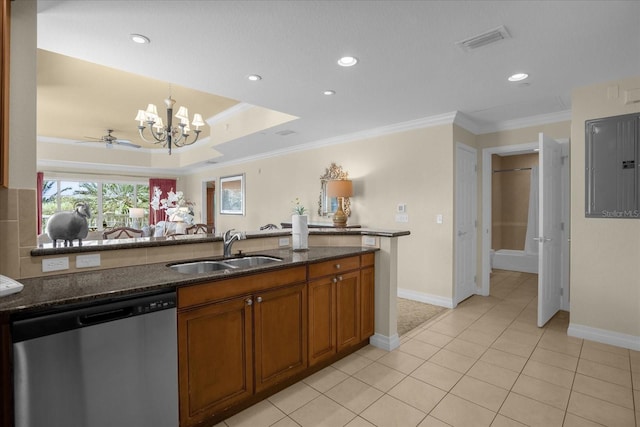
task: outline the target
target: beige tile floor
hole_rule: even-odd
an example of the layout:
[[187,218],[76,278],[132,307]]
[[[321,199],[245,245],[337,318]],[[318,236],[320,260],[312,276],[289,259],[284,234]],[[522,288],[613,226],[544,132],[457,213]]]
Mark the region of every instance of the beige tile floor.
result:
[[475,296],[401,337],[401,346],[392,353],[368,346],[298,383],[228,419],[216,427],[304,426],[351,427],[419,426],[424,427],[447,426],[619,426],[640,427],[640,352],[620,348],[567,336],[568,313],[560,312],[543,328],[536,328],[537,304],[537,275],[496,270],[491,279],[491,297]]

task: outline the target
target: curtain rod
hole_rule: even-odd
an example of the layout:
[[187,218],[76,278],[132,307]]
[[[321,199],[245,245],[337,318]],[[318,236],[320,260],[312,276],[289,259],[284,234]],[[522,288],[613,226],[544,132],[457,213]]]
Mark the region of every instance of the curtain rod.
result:
[[493,173],[505,172],[520,171],[530,170],[533,168],[529,167],[527,168],[515,168],[509,169],[493,170]]

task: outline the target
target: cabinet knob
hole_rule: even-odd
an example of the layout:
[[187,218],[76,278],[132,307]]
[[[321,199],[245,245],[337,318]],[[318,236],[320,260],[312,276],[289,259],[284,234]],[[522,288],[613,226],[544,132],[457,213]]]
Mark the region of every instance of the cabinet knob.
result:
[[338,280],[335,276],[332,280],[333,283],[337,283]]
[[339,264],[335,264],[335,268],[338,269],[342,268],[341,267],[341,265]]
[[257,302],[260,303],[261,303],[263,299],[261,298],[263,297],[258,296],[256,299]]
[[337,276],[337,280],[340,281],[344,280],[343,279],[343,277],[341,276]]
[[251,306],[253,304],[253,300],[251,298],[247,298],[245,301],[248,306]]

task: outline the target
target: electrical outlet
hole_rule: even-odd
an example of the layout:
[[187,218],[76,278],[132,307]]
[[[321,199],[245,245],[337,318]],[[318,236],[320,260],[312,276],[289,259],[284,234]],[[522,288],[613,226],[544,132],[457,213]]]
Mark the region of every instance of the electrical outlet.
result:
[[439,224],[443,224],[443,216],[442,214],[438,214],[436,217],[436,223]]
[[364,236],[363,239],[363,244],[366,246],[376,246],[376,238],[372,236]]
[[61,257],[59,258],[51,258],[42,260],[42,271],[45,272],[57,271],[61,270],[65,270],[69,269],[69,257]]
[[280,247],[289,246],[290,244],[290,242],[289,238],[285,237],[286,238],[279,238],[279,245]]
[[408,214],[404,213],[399,213],[395,215],[395,221],[399,223],[407,223],[409,220]]
[[99,267],[101,262],[100,254],[92,254],[88,255],[80,255],[76,256],[76,267],[78,268]]

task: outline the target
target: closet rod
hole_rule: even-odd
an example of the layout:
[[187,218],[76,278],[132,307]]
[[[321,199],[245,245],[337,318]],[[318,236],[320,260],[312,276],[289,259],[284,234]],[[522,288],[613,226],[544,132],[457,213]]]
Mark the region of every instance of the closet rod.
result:
[[530,170],[533,168],[529,167],[527,168],[515,168],[509,169],[493,170],[493,173],[505,172],[520,171]]

